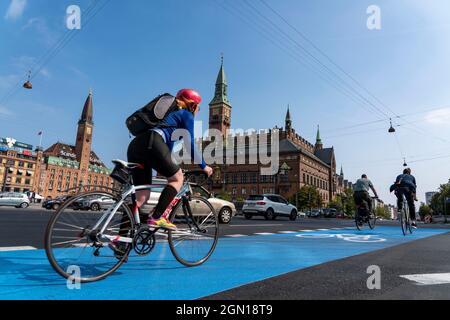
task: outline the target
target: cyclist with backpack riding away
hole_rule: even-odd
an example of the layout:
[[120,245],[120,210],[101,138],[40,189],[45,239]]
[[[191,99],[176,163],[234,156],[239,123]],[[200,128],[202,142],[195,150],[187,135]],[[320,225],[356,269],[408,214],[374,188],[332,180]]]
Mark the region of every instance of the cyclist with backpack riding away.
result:
[[365,200],[368,205],[369,209],[369,213],[372,212],[372,200],[370,197],[369,190],[371,189],[373,192],[376,198],[378,198],[378,196],[376,191],[372,183],[368,178],[366,174],[363,174],[360,179],[358,179],[353,188],[354,194],[353,194],[355,205],[360,206]]
[[[166,177],[168,181],[167,185],[163,190],[148,222],[149,227],[154,227],[173,230],[177,227],[168,220],[168,212],[174,199],[180,190],[183,184],[184,177],[181,169],[171,158],[174,141],[172,135],[177,129],[185,129],[190,136],[190,141],[184,141],[186,150],[190,150],[191,160],[198,164],[208,177],[212,175],[213,171],[211,167],[207,166],[203,158],[198,153],[195,147],[194,132],[194,118],[199,111],[199,106],[202,100],[201,95],[192,89],[182,89],[177,93],[176,97],[166,94],[158,97],[142,109],[138,111],[127,119],[128,130],[136,136],[129,145],[127,154],[129,162],[138,163],[145,167],[141,170],[133,170],[132,175],[135,185],[152,185],[152,174],[153,170]],[[137,208],[134,210],[138,210],[150,199],[150,192],[146,190],[136,192]],[[152,110],[152,117],[147,111]]]
[[406,199],[408,204],[411,222],[411,226],[414,228],[417,228],[416,217],[415,205],[414,201],[417,201],[416,194],[417,185],[416,182],[415,177],[411,175],[411,168],[406,168],[401,175],[397,176],[396,180],[393,186],[391,186],[391,192],[394,191],[397,198],[397,202],[398,212],[401,212],[403,208],[403,194]]

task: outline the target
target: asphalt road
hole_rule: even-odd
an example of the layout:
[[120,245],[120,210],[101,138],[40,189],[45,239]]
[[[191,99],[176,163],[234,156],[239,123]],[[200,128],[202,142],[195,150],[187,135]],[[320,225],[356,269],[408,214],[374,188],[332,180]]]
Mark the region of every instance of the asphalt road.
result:
[[[31,246],[37,248],[44,248],[43,240],[46,226],[50,218],[55,211],[42,209],[37,204],[32,207],[25,209],[20,209],[5,207],[0,207],[0,247],[25,246]],[[314,218],[300,218],[295,221],[291,221],[287,218],[283,217],[268,221],[261,217],[254,217],[250,220],[246,220],[243,216],[237,214],[229,225],[220,224],[220,236],[247,235],[252,235],[262,233],[276,233],[285,231],[314,230],[325,228],[334,228],[353,227],[355,223],[351,220]],[[377,223],[380,225],[397,226],[398,222],[385,221]],[[442,228],[446,226],[439,224],[427,225],[423,227]]]
[[[406,275],[433,274],[450,274],[450,226],[441,224],[423,225],[412,236],[404,237],[397,222],[385,221],[379,222],[375,230],[362,232],[356,231],[352,220],[300,218],[295,222],[282,217],[274,221],[267,221],[263,218],[245,219],[241,216],[235,217],[230,225],[221,225],[221,240],[210,261],[198,268],[183,268],[172,258],[167,260],[163,249],[154,253],[153,260],[144,259],[124,265],[112,276],[83,290],[77,295],[64,289],[63,283],[49,267],[42,250],[44,230],[52,212],[35,207],[24,210],[12,208],[0,208],[0,261],[0,282],[4,293],[0,295],[0,299],[29,297],[37,299],[48,297],[67,299],[112,299],[133,298],[138,286],[142,286],[137,297],[142,299],[223,299],[238,300],[285,299],[289,300],[310,299],[450,299],[450,283],[422,285],[402,277]],[[369,266],[378,266],[380,270],[380,289],[368,289],[367,284]],[[163,286],[166,290],[161,291],[158,281],[161,277],[161,272],[173,279],[173,289],[170,283]],[[10,248],[4,253],[1,248],[29,246],[39,249],[31,251],[16,251]],[[154,270],[146,274],[147,283],[142,281],[142,274],[136,270]],[[180,281],[186,282],[184,288],[174,285]],[[39,265],[38,270],[26,264]],[[7,265],[14,266],[13,271]],[[119,286],[120,291],[113,291]],[[204,282],[200,287],[198,281]]]

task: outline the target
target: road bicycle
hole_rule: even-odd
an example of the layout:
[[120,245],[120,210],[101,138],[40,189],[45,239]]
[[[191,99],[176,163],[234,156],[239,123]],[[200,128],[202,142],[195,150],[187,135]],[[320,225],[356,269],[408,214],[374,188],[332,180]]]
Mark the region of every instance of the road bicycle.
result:
[[367,224],[372,231],[374,229],[376,225],[377,217],[374,208],[374,203],[375,197],[371,197],[372,205],[372,210],[370,213],[368,203],[364,200],[362,201],[360,205],[357,206],[355,217],[355,223],[358,230],[361,231],[364,229],[364,225]]
[[402,209],[399,213],[400,221],[403,235],[405,236],[413,233],[413,229],[411,225],[411,221],[410,217],[409,208],[405,195],[403,193],[402,198]]
[[[45,233],[45,248],[48,259],[55,271],[63,277],[81,282],[91,282],[103,279],[115,272],[123,263],[127,261],[132,250],[140,257],[150,254],[157,243],[169,247],[176,260],[187,267],[199,266],[208,260],[217,245],[219,232],[219,220],[214,208],[206,198],[193,195],[192,188],[196,186],[202,188],[202,184],[191,182],[192,178],[197,178],[205,172],[198,170],[184,172],[185,180],[182,188],[168,208],[166,212],[170,221],[176,225],[177,230],[167,230],[148,226],[136,207],[136,191],[147,190],[152,193],[156,190],[160,191],[166,186],[159,184],[135,186],[131,174],[133,170],[142,170],[142,165],[114,160],[115,167],[111,175],[116,180],[122,184],[122,189],[118,192],[91,191],[78,194],[67,200],[50,219]],[[108,197],[114,201],[102,211],[74,210],[74,204],[95,197]]]

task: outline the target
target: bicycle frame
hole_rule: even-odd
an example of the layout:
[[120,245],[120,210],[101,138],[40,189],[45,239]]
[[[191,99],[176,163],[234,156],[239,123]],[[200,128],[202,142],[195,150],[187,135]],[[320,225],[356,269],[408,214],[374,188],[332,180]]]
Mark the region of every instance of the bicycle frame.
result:
[[[152,189],[166,186],[167,185],[160,184],[137,186],[131,185],[125,186],[125,190],[121,194],[120,200],[111,208],[106,211],[100,218],[96,224],[92,229],[97,231],[102,226],[98,234],[99,237],[104,237],[110,240],[113,240],[121,242],[132,243],[133,239],[125,237],[104,235],[105,230],[113,218],[117,211],[123,204],[127,197],[131,196],[133,207],[133,214],[135,225],[140,225],[141,223],[139,213],[136,209],[136,192],[144,190],[151,192]],[[174,208],[176,208],[180,202],[188,199],[188,195],[192,194],[192,185],[196,185],[194,183],[186,182],[176,196],[168,208],[170,214]],[[197,229],[201,229],[200,228],[193,218],[192,221]],[[192,217],[192,213],[189,207],[187,214]]]

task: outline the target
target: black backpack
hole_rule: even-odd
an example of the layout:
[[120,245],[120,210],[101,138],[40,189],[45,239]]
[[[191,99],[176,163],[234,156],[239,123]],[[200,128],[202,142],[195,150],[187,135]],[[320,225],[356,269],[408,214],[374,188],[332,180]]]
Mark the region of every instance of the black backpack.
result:
[[144,107],[138,110],[126,119],[126,125],[129,131],[133,136],[137,136],[148,131],[149,129],[156,128],[170,127],[163,122],[164,118],[170,113],[177,110],[177,103],[175,97],[167,93],[165,93],[157,97],[150,102]]

